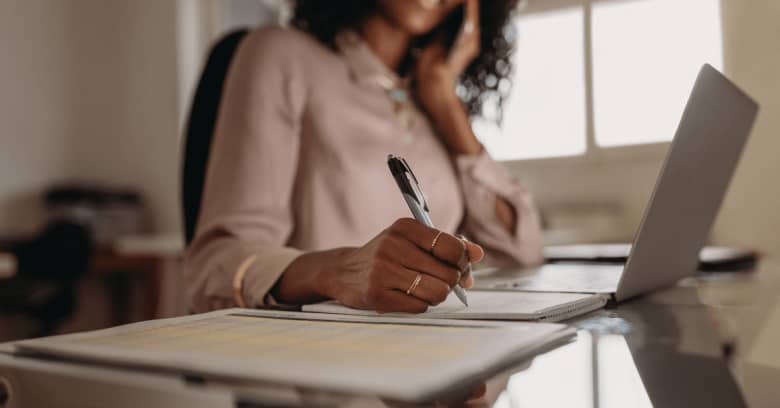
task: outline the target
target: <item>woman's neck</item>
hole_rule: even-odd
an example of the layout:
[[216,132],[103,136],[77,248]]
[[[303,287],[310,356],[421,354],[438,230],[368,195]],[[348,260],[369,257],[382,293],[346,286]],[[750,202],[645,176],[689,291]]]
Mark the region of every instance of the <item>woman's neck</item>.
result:
[[400,65],[407,53],[412,39],[411,35],[393,24],[385,17],[378,13],[366,18],[360,28],[360,33],[363,39],[382,62],[390,69],[394,71],[398,71]]

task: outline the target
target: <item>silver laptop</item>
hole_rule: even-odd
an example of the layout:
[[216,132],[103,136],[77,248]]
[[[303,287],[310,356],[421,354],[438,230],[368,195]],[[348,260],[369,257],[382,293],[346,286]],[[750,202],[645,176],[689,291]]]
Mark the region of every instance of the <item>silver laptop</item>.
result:
[[531,269],[504,269],[477,276],[475,289],[611,294],[615,301],[622,301],[653,290],[673,285],[680,279],[694,274],[698,263],[698,254],[706,240],[753,125],[759,106],[746,94],[713,67],[706,64],[700,72],[633,243],[632,249],[625,265],[597,265],[551,264]]

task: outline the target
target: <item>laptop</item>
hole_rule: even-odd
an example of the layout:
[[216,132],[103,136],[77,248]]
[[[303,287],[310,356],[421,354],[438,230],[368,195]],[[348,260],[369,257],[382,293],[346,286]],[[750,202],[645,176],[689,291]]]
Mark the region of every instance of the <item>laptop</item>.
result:
[[486,290],[602,294],[612,301],[620,302],[654,290],[674,285],[680,279],[691,276],[696,272],[699,252],[704,245],[754,123],[758,110],[758,104],[712,66],[704,65],[699,74],[632,245],[625,265],[563,264],[551,264],[529,269],[497,269],[476,275],[475,289]]

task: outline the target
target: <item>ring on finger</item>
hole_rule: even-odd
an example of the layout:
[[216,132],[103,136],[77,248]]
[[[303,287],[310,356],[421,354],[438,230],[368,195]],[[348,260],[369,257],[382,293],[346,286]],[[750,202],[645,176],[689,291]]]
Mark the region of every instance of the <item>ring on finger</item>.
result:
[[462,29],[464,34],[470,34],[474,32],[475,26],[473,22],[472,21],[468,21],[463,25],[463,29]]
[[459,233],[456,237],[457,237],[462,246],[462,250],[460,258],[457,263],[458,269],[464,273],[470,265],[470,257],[468,253],[468,249],[466,243],[468,241],[466,237]]
[[436,235],[432,241],[432,242],[429,253],[433,254],[434,250],[435,247],[438,242],[439,239],[443,232],[444,231],[439,231]]
[[[462,272],[469,274],[472,272],[472,264],[468,250],[466,247],[466,243],[470,241],[462,234],[455,235],[464,245],[464,254],[466,263],[462,268]],[[465,260],[462,258],[460,265]],[[460,278],[459,281],[460,283]]]
[[405,293],[408,295],[412,295],[414,291],[419,285],[422,278],[422,274],[420,273],[419,272]]

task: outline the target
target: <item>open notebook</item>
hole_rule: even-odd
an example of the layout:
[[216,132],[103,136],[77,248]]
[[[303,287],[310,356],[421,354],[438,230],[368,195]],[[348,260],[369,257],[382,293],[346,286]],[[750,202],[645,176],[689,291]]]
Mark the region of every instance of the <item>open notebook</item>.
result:
[[[60,361],[86,365],[93,364],[111,368],[172,373],[198,379],[205,385],[235,382],[245,389],[257,384],[370,395],[410,402],[432,401],[453,392],[461,392],[503,370],[570,339],[576,331],[561,324],[446,320],[415,320],[386,317],[347,316],[264,310],[230,309],[205,314],[138,323],[109,329],[15,342],[15,353],[31,357],[55,358]],[[72,381],[80,381],[75,372]]]
[[[427,312],[420,314],[392,313],[382,315],[387,316],[421,319],[451,319],[484,320],[560,321],[598,309],[604,306],[610,298],[606,295],[597,294],[557,293],[482,291],[473,290],[468,291],[469,307],[464,306],[452,293],[443,304],[429,308]],[[369,316],[380,316],[377,312],[350,308],[333,301],[303,306],[303,311],[308,312]]]

